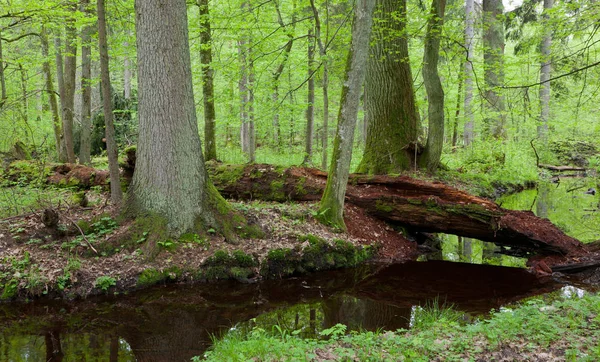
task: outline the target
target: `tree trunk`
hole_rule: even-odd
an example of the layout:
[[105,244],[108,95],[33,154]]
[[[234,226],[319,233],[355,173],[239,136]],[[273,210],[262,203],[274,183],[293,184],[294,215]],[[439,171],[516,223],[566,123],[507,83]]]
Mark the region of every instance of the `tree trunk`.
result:
[[153,0],[136,0],[136,18],[138,66],[139,139],[136,158],[137,165],[128,197],[130,210],[134,215],[157,215],[165,219],[170,233],[178,235],[201,227],[223,229],[217,224],[215,208],[222,214],[223,207],[228,210],[227,205],[214,188],[206,174],[195,109],[188,37],[186,0],[171,0],[168,6]]
[[292,27],[290,32],[283,21],[279,5],[278,0],[273,0],[278,18],[278,23],[284,30],[287,33],[288,39],[283,52],[283,57],[281,61],[273,74],[273,96],[272,94],[273,105],[275,108],[275,112],[272,125],[273,127],[273,143],[276,147],[281,148],[281,132],[279,106],[279,80],[285,68],[294,43],[294,34],[296,19],[296,0],[292,2],[293,7],[292,20],[291,19]]
[[324,193],[321,200],[319,213],[321,221],[341,229],[346,229],[343,218],[344,199],[350,167],[356,121],[362,88],[366,72],[366,66],[369,50],[369,42],[372,25],[372,17],[375,0],[359,0],[356,5],[352,31],[352,40],[346,63],[346,73],[343,85],[339,111],[337,132],[335,137],[331,164]]
[[[129,56],[130,55],[125,55],[123,62],[123,75],[124,97],[127,101],[131,99],[131,92],[132,70],[131,62]],[[130,47],[127,41],[123,43],[124,48],[129,51]]]
[[497,139],[502,139],[506,137],[505,122],[506,118],[505,111],[504,98],[500,93],[499,87],[504,83],[504,64],[503,60],[504,50],[504,25],[501,18],[504,10],[502,0],[483,0],[484,32],[484,78],[485,82],[484,103],[486,108],[484,120],[485,135]]
[[76,82],[76,72],[77,50],[75,20],[69,17],[66,22],[66,36],[63,86],[64,84],[64,98],[61,96],[63,128],[64,138],[68,162],[75,163],[76,159],[74,151],[73,131],[75,90]]
[[541,53],[542,59],[540,73],[540,89],[539,93],[541,110],[540,115],[540,122],[537,128],[538,137],[545,143],[547,142],[548,127],[548,123],[550,112],[550,94],[551,86],[550,82],[551,74],[551,56],[552,30],[548,21],[549,16],[548,12],[552,10],[554,0],[544,0],[543,24],[545,25],[546,31],[541,46]]
[[[248,88],[249,92],[248,101],[248,130],[247,128],[248,136],[248,155],[249,163],[255,163],[256,159],[256,142],[255,119],[254,103],[255,97],[255,76],[254,61],[252,58],[252,50],[251,45],[248,49]],[[249,45],[252,41],[252,38],[249,39]]]
[[466,0],[465,11],[465,36],[466,60],[464,64],[465,74],[465,88],[464,109],[465,121],[464,125],[463,138],[465,146],[469,146],[473,142],[474,136],[474,116],[472,108],[473,90],[473,66],[472,61],[473,57],[474,39],[475,34],[474,29],[475,12],[474,11],[474,0]]
[[0,32],[0,91],[0,109],[2,109],[7,99],[6,80],[4,69],[4,62],[2,44],[2,37]]
[[56,146],[57,155],[60,162],[67,162],[66,151],[62,137],[62,125],[59,112],[58,101],[56,97],[56,93],[54,87],[50,63],[48,59],[49,55],[49,44],[46,31],[43,25],[40,32],[40,39],[42,51],[42,55],[44,59],[42,66],[45,79],[45,90],[48,95],[48,98],[52,115],[52,121]]
[[314,127],[314,103],[315,99],[314,70],[314,60],[315,42],[313,34],[313,29],[309,27],[307,41],[308,39],[308,49],[307,53],[308,67],[307,96],[306,122],[305,143],[305,150],[304,159],[302,163],[304,165],[308,165],[312,164],[313,145]]
[[406,1],[378,0],[375,16],[376,20],[368,64],[364,98],[365,108],[365,118],[368,119],[364,155],[356,172],[374,174],[387,174],[409,169],[414,165],[416,148],[421,127],[415,102],[412,76],[409,61],[408,44],[406,34]]
[[[92,129],[91,119],[91,37],[93,33],[93,27],[89,25],[83,28],[81,36],[82,42],[81,67],[81,132],[80,139],[79,162],[82,164],[91,164],[91,127]],[[89,8],[89,0],[81,0],[81,5],[84,12],[91,17],[91,12]]]
[[202,68],[202,78],[203,84],[202,89],[203,93],[204,125],[205,155],[206,160],[217,160],[216,145],[216,115],[214,101],[214,88],[212,58],[212,44],[208,0],[198,0],[199,13],[200,17],[200,40],[201,44],[200,53],[200,60]]
[[[241,121],[240,136],[241,147],[243,152],[248,153],[248,114],[247,110],[248,104],[248,88],[247,65],[247,41],[244,34],[241,38],[238,42],[238,52],[240,64],[240,79],[238,84],[240,100],[240,117]],[[246,11],[246,2],[242,2],[242,11]]]
[[451,143],[453,150],[454,151],[458,141],[458,127],[461,105],[461,99],[463,82],[459,81],[457,93],[457,98],[455,115],[452,130],[452,134]]
[[120,181],[120,175],[118,161],[118,152],[115,137],[113,118],[110,75],[109,70],[109,63],[104,0],[97,0],[98,26],[98,37],[100,57],[102,94],[103,98],[103,110],[105,125],[105,134],[109,167],[111,192],[111,202],[119,207],[123,198]]
[[27,125],[29,120],[28,115],[28,111],[29,105],[28,105],[27,82],[27,72],[21,63],[19,63],[19,69],[21,77],[21,83],[22,105],[22,118],[26,125]]
[[442,31],[446,0],[432,0],[430,15],[428,22],[424,47],[423,70],[423,77],[428,99],[428,115],[429,127],[426,147],[419,161],[422,166],[430,172],[435,172],[439,165],[441,157],[444,139],[444,94],[437,68],[439,56],[440,39]]

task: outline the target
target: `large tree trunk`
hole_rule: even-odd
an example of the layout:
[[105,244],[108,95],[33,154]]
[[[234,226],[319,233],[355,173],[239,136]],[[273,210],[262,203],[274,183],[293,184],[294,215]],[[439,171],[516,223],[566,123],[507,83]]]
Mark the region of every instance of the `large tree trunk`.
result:
[[396,173],[414,166],[416,148],[421,127],[415,102],[412,76],[409,61],[408,44],[406,34],[406,0],[378,0],[375,15],[376,20],[368,64],[364,99],[367,123],[366,144],[363,157],[357,169],[358,173],[381,174]]
[[174,235],[198,228],[199,222],[204,228],[213,227],[221,229],[216,223],[214,208],[218,207],[216,203],[224,203],[212,185],[206,174],[195,109],[188,38],[186,0],[172,0],[167,7],[155,0],[136,0],[136,20],[138,59],[138,73],[139,139],[136,159],[137,165],[128,197],[130,210],[134,215],[154,214],[166,219],[168,229]]
[[[81,36],[82,42],[81,67],[81,132],[80,139],[79,162],[82,164],[91,164],[91,129],[92,127],[91,120],[91,38],[93,31],[93,27],[89,25],[83,28]],[[89,0],[82,0],[81,4],[83,11],[90,15]]]
[[200,15],[200,28],[201,26],[200,37],[201,44],[200,53],[200,60],[202,68],[202,78],[203,84],[202,89],[203,93],[204,125],[205,155],[206,160],[217,160],[216,145],[216,117],[214,101],[214,92],[212,58],[212,44],[210,22],[208,0],[198,0],[198,4]]
[[40,39],[42,51],[42,55],[44,59],[42,66],[45,80],[45,90],[48,95],[48,98],[52,115],[52,121],[57,155],[60,162],[67,162],[66,149],[64,146],[62,135],[62,125],[59,112],[58,102],[52,77],[52,73],[49,58],[49,44],[46,31],[43,25],[40,34]]
[[113,115],[109,67],[108,46],[107,39],[105,9],[104,0],[97,0],[98,26],[98,37],[100,57],[101,75],[101,81],[103,100],[103,110],[105,125],[105,134],[110,175],[111,197],[111,202],[119,207],[123,197],[120,183],[118,159],[118,153],[115,136],[115,130],[113,120]]
[[439,57],[440,40],[446,3],[446,0],[432,0],[430,13],[424,47],[423,70],[423,77],[428,99],[428,134],[426,147],[419,161],[423,168],[425,168],[430,172],[435,172],[440,162],[444,140],[444,94],[440,78],[437,70]]
[[483,0],[484,32],[484,78],[485,82],[484,103],[486,107],[485,123],[484,128],[486,136],[501,139],[506,137],[505,123],[506,117],[504,99],[500,91],[499,87],[503,85],[504,79],[504,25],[501,18],[504,10],[502,0]]
[[474,136],[474,114],[472,109],[473,89],[473,60],[474,38],[475,34],[474,29],[475,12],[474,11],[474,0],[466,0],[465,9],[465,37],[466,59],[464,64],[465,74],[465,87],[464,110],[465,119],[463,137],[465,146],[469,146],[473,142]]
[[73,129],[74,117],[74,105],[75,95],[77,50],[75,20],[68,17],[66,27],[66,36],[63,85],[64,85],[64,99],[61,95],[63,131],[68,163],[75,163],[76,159],[74,151]]
[[542,41],[541,48],[541,53],[542,59],[540,73],[540,83],[541,83],[539,96],[540,98],[540,106],[541,110],[540,115],[540,122],[537,128],[538,137],[545,143],[547,142],[548,127],[548,123],[550,112],[550,94],[551,86],[550,82],[551,74],[551,56],[552,30],[548,21],[549,16],[548,12],[552,10],[554,0],[544,0],[544,11],[543,15],[546,32]]
[[338,125],[333,149],[332,160],[326,185],[320,205],[319,218],[324,222],[340,229],[346,229],[343,218],[344,200],[352,155],[352,151],[356,121],[362,86],[365,78],[370,36],[371,32],[375,0],[359,0],[356,5],[352,31],[352,40],[347,59],[345,79],[343,85],[338,118]]

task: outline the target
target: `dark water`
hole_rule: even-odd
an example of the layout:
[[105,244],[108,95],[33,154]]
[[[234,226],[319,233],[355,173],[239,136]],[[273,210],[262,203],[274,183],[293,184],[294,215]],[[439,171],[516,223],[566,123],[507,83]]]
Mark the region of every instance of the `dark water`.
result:
[[416,306],[432,303],[449,304],[471,316],[486,313],[492,309],[526,297],[559,289],[561,285],[551,281],[541,283],[523,269],[436,261],[407,263],[389,266],[369,266],[351,270],[321,273],[311,276],[253,284],[227,283],[187,286],[164,286],[133,294],[91,299],[71,303],[57,302],[36,302],[25,304],[0,304],[0,361],[43,361],[51,358],[55,361],[188,361],[193,356],[202,355],[211,344],[211,338],[221,336],[232,328],[245,328],[257,324],[268,330],[274,324],[293,330],[301,329],[303,335],[310,336],[339,322],[355,329],[361,328],[366,330],[408,328]]

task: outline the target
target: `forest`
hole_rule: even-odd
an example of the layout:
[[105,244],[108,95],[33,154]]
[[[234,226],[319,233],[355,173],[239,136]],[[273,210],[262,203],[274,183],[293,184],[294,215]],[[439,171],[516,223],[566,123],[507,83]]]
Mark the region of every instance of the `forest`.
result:
[[[595,118],[600,79],[599,1],[593,0],[116,0],[52,0],[48,1],[0,0],[0,296],[5,317],[0,319],[0,360],[27,360],[26,355],[57,361],[79,349],[112,360],[264,359],[355,360],[458,358],[473,354],[485,358],[532,358],[546,343],[556,347],[550,354],[559,359],[599,357],[600,350],[585,343],[599,336],[597,287],[600,280],[600,178],[600,124]],[[570,305],[589,320],[571,331],[577,342],[523,329],[532,348],[489,337],[506,317],[488,312],[536,295],[515,310],[514,318],[541,320],[545,311]],[[490,276],[484,287],[496,290],[468,298],[439,288],[435,278],[427,279],[431,293],[398,282],[396,273],[430,278],[421,265],[429,264],[441,274],[462,275],[462,264],[480,264],[475,274]],[[148,310],[168,304],[208,324],[202,332],[196,324],[161,330],[160,321],[122,320],[139,300],[128,292],[154,302]],[[60,300],[77,315],[69,317],[32,308],[27,319],[21,320],[23,304]],[[247,297],[238,311],[235,296],[254,294],[283,278],[280,285],[305,303],[279,309],[297,302],[278,295]],[[197,294],[182,294],[168,303],[159,287],[218,284],[222,294],[203,286]],[[227,314],[240,331],[217,338],[224,331],[204,315],[218,299],[218,319]],[[289,278],[328,284],[326,302],[296,286]],[[319,273],[351,268],[353,285],[336,281],[323,282]],[[371,325],[387,337],[346,334],[353,324]],[[451,329],[474,341],[487,332],[487,343],[457,347]],[[78,328],[103,337],[86,347],[72,332]],[[586,295],[580,300],[557,301],[549,292],[569,294],[573,287]],[[455,355],[434,344],[415,345],[416,334],[454,347]],[[84,321],[101,307],[106,316],[89,330]],[[486,317],[490,328],[475,332],[467,323]],[[357,308],[375,309],[376,313],[358,323]],[[390,322],[388,316],[401,314],[410,324]],[[392,290],[404,287],[407,291],[400,303]],[[147,328],[160,330],[160,336],[144,338]],[[368,341],[375,354],[359,354]],[[206,342],[176,337],[186,332]],[[43,339],[43,349],[30,339],[33,334]],[[449,335],[426,335],[437,327]],[[151,338],[160,339],[161,348],[149,345]],[[452,261],[460,266],[436,264],[438,260]],[[385,344],[392,339],[405,350]],[[373,287],[388,284],[388,293]]]

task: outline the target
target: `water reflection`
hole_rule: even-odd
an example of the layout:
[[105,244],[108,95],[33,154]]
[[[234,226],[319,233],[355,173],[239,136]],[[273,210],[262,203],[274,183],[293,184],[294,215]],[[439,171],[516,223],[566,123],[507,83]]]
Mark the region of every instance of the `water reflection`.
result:
[[435,302],[451,304],[470,315],[477,315],[524,297],[559,289],[559,285],[540,282],[522,269],[434,261],[422,263],[414,262],[384,267],[374,266],[285,280],[253,284],[225,283],[187,287],[167,286],[125,296],[97,298],[72,303],[38,302],[22,305],[0,304],[0,361],[182,361],[203,353],[210,346],[212,336],[221,336],[235,326],[239,329],[250,329],[257,325],[269,330],[274,324],[291,331],[298,330],[306,337],[316,336],[320,330],[342,323],[353,329],[367,330],[409,328],[414,306]]

